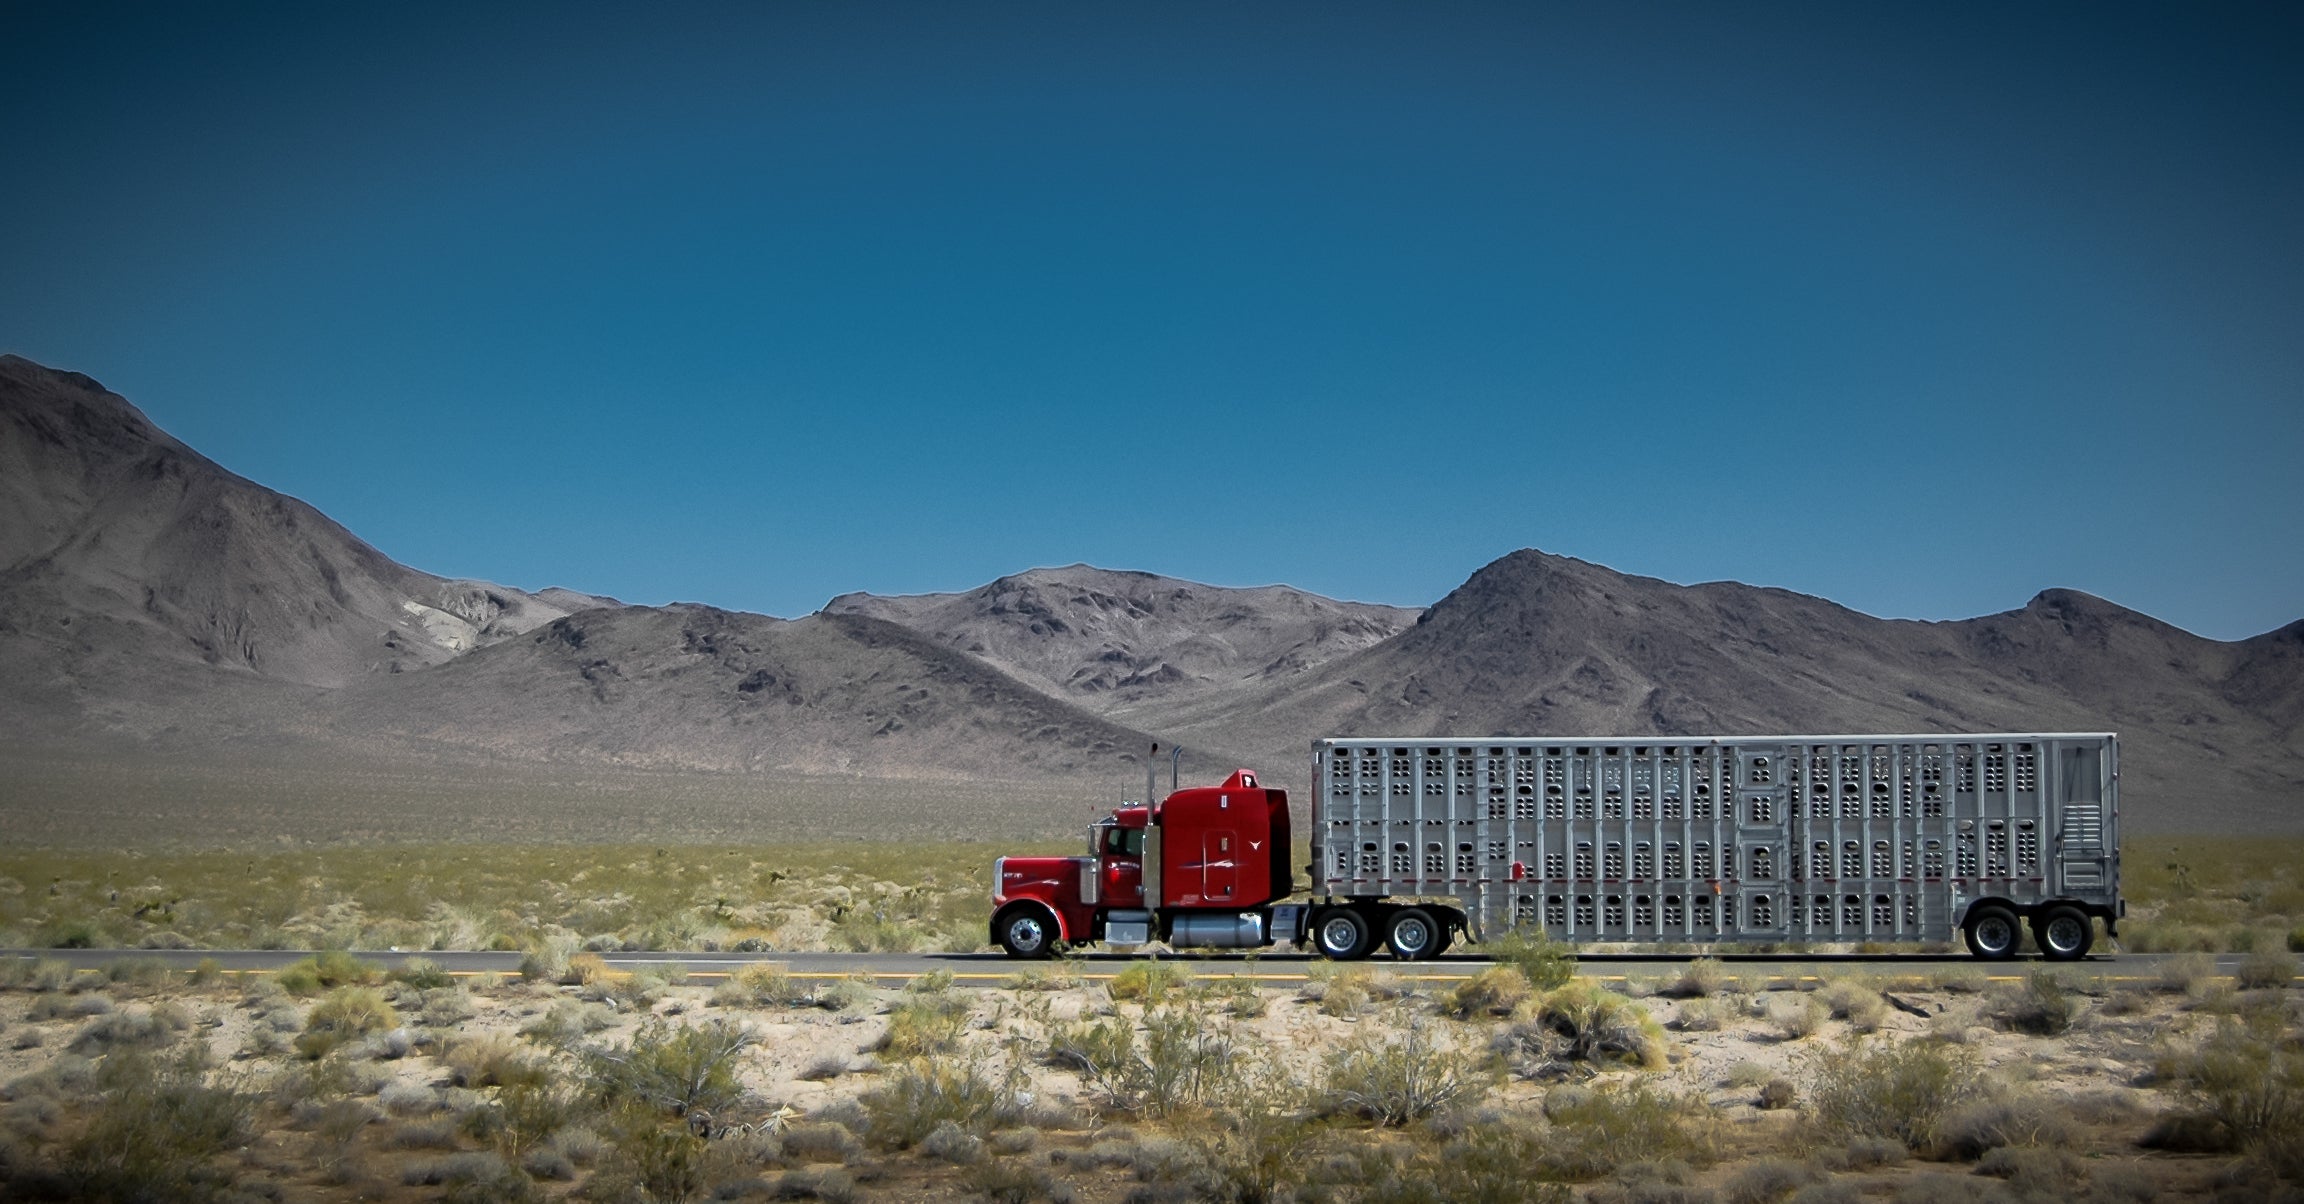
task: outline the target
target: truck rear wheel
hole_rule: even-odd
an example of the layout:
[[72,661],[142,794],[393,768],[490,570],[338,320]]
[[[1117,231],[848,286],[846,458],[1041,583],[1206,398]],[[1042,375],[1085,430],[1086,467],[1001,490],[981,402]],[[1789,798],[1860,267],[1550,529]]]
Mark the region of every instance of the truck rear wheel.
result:
[[1394,912],[1385,925],[1385,941],[1395,958],[1401,960],[1423,960],[1437,956],[1442,940],[1442,930],[1431,914],[1420,908],[1408,907]]
[[1988,904],[1971,910],[1963,927],[1965,941],[1973,955],[1981,959],[2001,960],[2015,957],[2021,932],[2016,915],[2006,907],[1996,904]]
[[1045,958],[1052,955],[1059,936],[1055,918],[1043,907],[1032,904],[1023,904],[1006,909],[995,919],[994,930],[997,940],[1009,957],[1020,958]]
[[1354,960],[1365,956],[1370,951],[1371,935],[1367,921],[1359,912],[1350,908],[1333,908],[1320,913],[1315,919],[1313,931],[1314,944],[1322,955],[1334,960]]
[[2033,928],[2035,943],[2048,960],[2076,960],[2086,955],[2092,945],[2093,925],[2089,917],[2077,907],[2061,905],[2052,908],[2035,918]]

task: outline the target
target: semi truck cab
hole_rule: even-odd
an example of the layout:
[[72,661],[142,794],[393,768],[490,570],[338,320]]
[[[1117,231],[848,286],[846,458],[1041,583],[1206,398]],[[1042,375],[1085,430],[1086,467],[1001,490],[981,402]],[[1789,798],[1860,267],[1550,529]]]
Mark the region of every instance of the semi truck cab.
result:
[[[1015,957],[1047,956],[1066,946],[1100,941],[1121,948],[1162,940],[1174,945],[1245,947],[1299,939],[1301,932],[1275,926],[1275,904],[1291,891],[1290,826],[1286,791],[1259,786],[1254,772],[1241,768],[1216,786],[1181,789],[1150,806],[1123,806],[1090,825],[1086,857],[1003,857],[994,865],[992,940]],[[1281,912],[1293,922],[1303,910],[1299,907]]]

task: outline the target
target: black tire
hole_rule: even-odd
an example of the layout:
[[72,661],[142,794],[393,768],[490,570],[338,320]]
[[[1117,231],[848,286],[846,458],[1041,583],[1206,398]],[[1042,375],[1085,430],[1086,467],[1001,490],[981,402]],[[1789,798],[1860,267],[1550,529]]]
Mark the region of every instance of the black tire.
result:
[[1425,960],[1437,956],[1442,940],[1443,928],[1433,915],[1421,908],[1407,907],[1394,912],[1385,923],[1385,943],[1397,960]]
[[995,918],[993,925],[995,938],[1009,956],[1015,958],[1045,958],[1052,957],[1059,940],[1059,927],[1053,914],[1039,904],[1019,904],[1004,910]]
[[1358,911],[1350,908],[1331,908],[1315,915],[1312,932],[1312,942],[1320,954],[1333,960],[1353,960],[1364,957],[1370,952],[1372,942],[1368,922]]
[[2093,923],[2090,917],[2078,908],[2070,905],[2058,905],[2033,918],[2033,931],[2035,942],[2045,958],[2052,960],[2078,960],[2087,954],[2093,943]]
[[1970,909],[1963,927],[1964,940],[1973,955],[1985,960],[2004,960],[2015,957],[2021,940],[2021,930],[2016,915],[2007,907],[1996,904],[1987,904]]

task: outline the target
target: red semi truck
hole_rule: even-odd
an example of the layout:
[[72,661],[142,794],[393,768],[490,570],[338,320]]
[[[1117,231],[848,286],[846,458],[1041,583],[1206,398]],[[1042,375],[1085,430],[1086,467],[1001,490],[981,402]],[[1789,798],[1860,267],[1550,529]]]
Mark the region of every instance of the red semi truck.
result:
[[[996,862],[990,938],[1016,957],[1047,956],[1068,945],[1246,948],[1306,942],[1329,959],[1363,958],[1382,944],[1401,960],[1437,957],[1461,934],[1474,941],[1514,928],[1539,928],[1564,941],[1615,944],[1947,944],[1960,939],[1981,959],[2016,956],[2026,928],[2047,959],[2085,957],[2100,922],[2108,936],[2125,910],[2119,892],[2117,739],[2111,732],[1680,737],[1333,738],[1314,743],[1308,840],[1293,848],[1287,795],[1239,769],[1220,785],[1177,790],[1149,806],[1126,805],[1092,825],[1087,857],[1007,857]],[[1309,870],[1309,893],[1287,903],[1296,867]]]
[[1400,959],[1437,957],[1465,927],[1465,915],[1453,906],[1336,899],[1281,904],[1292,892],[1291,833],[1287,792],[1260,786],[1253,772],[1241,769],[1217,786],[1176,790],[1155,806],[1122,806],[1090,827],[1088,856],[1003,857],[995,861],[991,938],[1013,957],[1048,957],[1068,946],[1099,942],[1121,951],[1158,940],[1172,947],[1246,948],[1314,941],[1322,953],[1339,959],[1366,956],[1380,939]]

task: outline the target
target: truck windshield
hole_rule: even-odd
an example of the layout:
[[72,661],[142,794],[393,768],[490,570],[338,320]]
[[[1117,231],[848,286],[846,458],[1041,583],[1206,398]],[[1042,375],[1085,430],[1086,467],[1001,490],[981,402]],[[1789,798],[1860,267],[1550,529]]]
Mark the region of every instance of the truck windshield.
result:
[[1107,854],[1141,857],[1145,846],[1145,829],[1112,827],[1105,830],[1104,850]]

